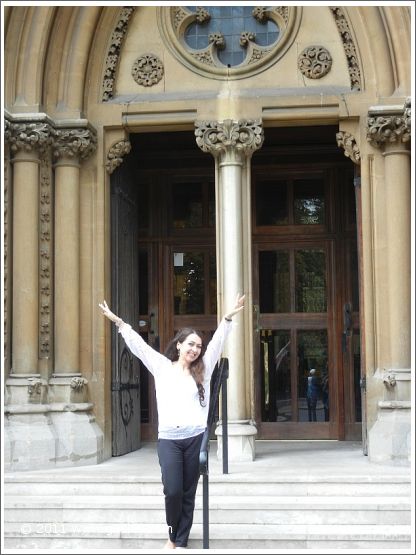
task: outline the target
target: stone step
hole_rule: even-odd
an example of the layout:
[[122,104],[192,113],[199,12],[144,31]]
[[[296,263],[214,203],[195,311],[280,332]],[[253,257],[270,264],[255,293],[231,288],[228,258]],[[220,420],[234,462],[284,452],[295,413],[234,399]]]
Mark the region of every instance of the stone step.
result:
[[[411,525],[385,525],[381,526],[360,524],[354,525],[307,525],[302,523],[297,525],[227,524],[210,524],[209,545],[210,549],[285,549],[375,549],[409,549],[411,541]],[[9,523],[4,531],[4,546],[9,549],[46,549],[50,550],[67,549],[161,549],[166,541],[166,529],[158,524],[95,523],[69,523],[52,525],[43,523]],[[197,523],[193,526],[188,547],[195,549],[202,549],[202,525]]]
[[[228,474],[209,476],[209,485],[210,495],[232,495],[237,491],[243,495],[276,496],[411,496],[410,478],[405,476],[368,476],[345,476],[329,475],[324,477],[312,475],[286,476],[269,476],[263,481],[257,476]],[[4,491],[6,495],[64,495],[124,495],[129,496],[160,495],[162,488],[160,476],[147,477],[130,475],[126,476],[91,476],[53,475],[42,477],[25,473],[21,475],[17,473],[4,476]],[[196,495],[202,495],[202,478]]]
[[[254,524],[410,524],[411,516],[411,505],[410,498],[394,497],[329,497],[258,497],[237,495],[239,496],[211,496],[209,502],[209,519],[211,523]],[[51,496],[6,496],[4,503],[4,523],[53,523],[57,524],[98,522],[103,523],[164,523],[165,519],[163,495],[150,496],[128,496],[67,496],[63,497]],[[200,496],[196,501],[194,523],[202,523],[202,500]]]

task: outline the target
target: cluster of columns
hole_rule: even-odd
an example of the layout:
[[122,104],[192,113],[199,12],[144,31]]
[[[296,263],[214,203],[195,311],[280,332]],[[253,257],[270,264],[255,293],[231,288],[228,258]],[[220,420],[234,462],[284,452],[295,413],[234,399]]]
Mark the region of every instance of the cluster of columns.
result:
[[[87,459],[91,462],[99,460],[102,448],[99,430],[89,412],[93,405],[87,402],[86,379],[81,376],[79,357],[80,271],[79,233],[80,225],[80,163],[94,152],[96,147],[96,134],[85,119],[59,125],[43,114],[25,115],[21,117],[7,115],[5,125],[5,156],[7,180],[7,208],[11,213],[8,218],[12,223],[8,238],[5,289],[7,297],[13,291],[4,327],[11,340],[6,347],[8,363],[5,398],[5,467],[13,469],[35,468],[58,464],[73,464],[75,458],[83,465]],[[91,434],[97,439],[88,447],[85,437],[91,438]],[[74,436],[74,425],[79,428]]]

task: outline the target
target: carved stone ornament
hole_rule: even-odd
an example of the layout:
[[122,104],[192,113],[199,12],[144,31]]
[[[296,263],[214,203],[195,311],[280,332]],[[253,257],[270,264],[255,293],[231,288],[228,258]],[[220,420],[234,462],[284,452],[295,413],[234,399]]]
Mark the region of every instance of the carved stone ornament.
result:
[[347,61],[350,78],[351,90],[359,91],[362,89],[360,68],[358,61],[358,57],[352,34],[350,30],[348,22],[344,12],[344,8],[340,7],[329,7],[332,13],[340,35],[344,49],[345,54]]
[[70,383],[70,387],[75,390],[78,391],[82,389],[88,382],[86,378],[82,377],[74,376],[76,377],[71,378]]
[[24,151],[29,152],[35,150],[44,151],[52,144],[52,136],[51,138],[52,129],[49,123],[43,122],[7,122],[5,138],[9,143],[11,152]]
[[131,151],[131,145],[130,141],[126,140],[122,140],[112,145],[107,155],[106,170],[110,175],[123,161],[123,157]]
[[135,7],[124,7],[120,10],[120,14],[112,34],[109,48],[107,54],[103,79],[102,92],[102,98],[103,102],[110,100],[114,95],[114,87],[121,49],[130,19],[135,10]]
[[222,122],[214,121],[203,121],[194,123],[196,127],[195,134],[197,144],[202,151],[209,152],[216,157],[229,149],[234,149],[238,151],[243,151],[248,154],[253,152],[261,147],[264,139],[264,135],[261,120],[244,120],[234,121],[229,119]]
[[347,132],[339,132],[336,134],[337,144],[339,147],[344,149],[344,155],[350,158],[355,164],[359,164],[361,159],[360,152],[359,148],[353,135]]
[[411,137],[411,102],[409,97],[401,110],[394,107],[388,108],[370,110],[367,120],[367,139],[371,145],[379,148],[387,144],[396,143],[406,143],[410,141]]
[[330,52],[323,46],[314,45],[308,47],[303,50],[298,59],[298,67],[302,74],[311,79],[319,79],[325,76],[331,70],[332,64],[332,58]]
[[140,85],[147,87],[154,85],[161,81],[164,71],[163,62],[154,54],[149,53],[141,56],[134,62],[131,73],[135,81]]
[[40,394],[41,390],[42,382],[40,378],[31,377],[29,378],[28,379],[28,394],[29,396],[36,395]]
[[64,157],[86,159],[96,150],[97,139],[95,131],[91,129],[81,128],[65,128],[61,129],[55,129],[53,133],[53,154],[55,158]]

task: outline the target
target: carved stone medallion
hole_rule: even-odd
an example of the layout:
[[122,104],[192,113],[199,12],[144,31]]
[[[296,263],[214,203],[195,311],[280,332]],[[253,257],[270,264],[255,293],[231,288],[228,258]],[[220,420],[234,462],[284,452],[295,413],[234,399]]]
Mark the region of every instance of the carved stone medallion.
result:
[[298,67],[302,74],[311,79],[319,79],[325,76],[330,70],[332,66],[332,58],[330,52],[323,46],[314,45],[308,47],[303,50],[298,59]]
[[147,87],[154,85],[161,81],[164,73],[163,63],[158,57],[153,54],[149,53],[141,56],[135,61],[132,67],[132,75],[135,81],[140,85]]

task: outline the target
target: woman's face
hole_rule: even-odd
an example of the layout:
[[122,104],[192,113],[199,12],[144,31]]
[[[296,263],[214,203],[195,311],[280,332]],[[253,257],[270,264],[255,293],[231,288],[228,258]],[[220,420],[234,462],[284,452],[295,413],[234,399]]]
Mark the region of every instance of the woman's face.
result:
[[186,362],[190,364],[196,360],[200,356],[202,348],[202,341],[200,337],[196,334],[192,333],[193,334],[188,335],[185,340],[181,343],[178,342],[177,347],[179,351],[179,359]]

